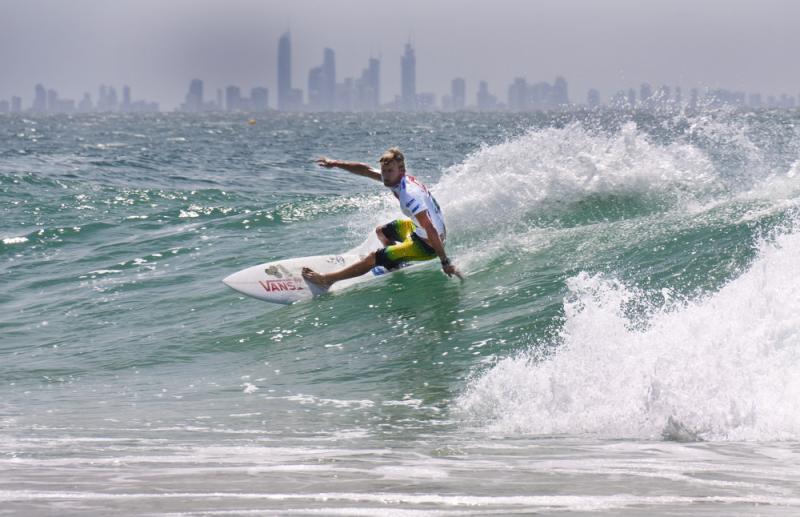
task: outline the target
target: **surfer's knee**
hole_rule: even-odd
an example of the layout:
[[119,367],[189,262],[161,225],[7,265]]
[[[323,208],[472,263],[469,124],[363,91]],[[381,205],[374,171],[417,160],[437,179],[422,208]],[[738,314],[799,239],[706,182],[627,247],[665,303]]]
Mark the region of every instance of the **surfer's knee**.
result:
[[378,226],[375,228],[375,232],[380,242],[385,245],[389,245],[390,243],[383,231],[383,226]]

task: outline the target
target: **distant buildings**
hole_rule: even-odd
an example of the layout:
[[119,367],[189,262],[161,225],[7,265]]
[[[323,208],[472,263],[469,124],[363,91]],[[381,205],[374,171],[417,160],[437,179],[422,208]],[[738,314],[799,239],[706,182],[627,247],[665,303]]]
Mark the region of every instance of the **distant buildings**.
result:
[[[225,90],[225,101],[224,110],[231,112],[260,112],[267,111],[268,107],[268,90],[263,87],[257,87],[252,89],[249,98],[241,96],[241,89],[237,86],[228,86]],[[217,111],[221,109],[221,103],[219,99],[216,106],[210,111]]]
[[[159,106],[156,102],[133,101],[131,97],[131,89],[128,85],[123,86],[123,97],[121,102],[118,101],[116,90],[112,87],[102,85],[99,89],[99,96],[97,105],[92,104],[90,93],[85,93],[81,101],[76,104],[74,100],[61,98],[57,90],[53,89],[46,89],[44,85],[38,83],[34,89],[34,95],[32,103],[28,111],[34,113],[58,113],[67,114],[97,112],[159,112]],[[19,113],[24,111],[21,96],[12,96],[10,102],[0,99],[0,113]]]
[[568,86],[566,80],[561,77],[557,77],[552,85],[546,82],[539,82],[532,84],[528,84],[525,78],[516,78],[508,90],[508,109],[512,111],[546,111],[560,109],[565,109],[569,107]]
[[[540,80],[531,82],[524,76],[516,77],[508,86],[504,102],[490,92],[488,81],[479,81],[473,104],[467,98],[468,82],[464,77],[454,77],[439,104],[435,93],[419,92],[417,82],[417,51],[411,43],[405,44],[399,57],[400,65],[399,95],[386,103],[382,97],[381,58],[370,57],[359,76],[338,78],[335,51],[330,48],[323,48],[321,63],[309,70],[307,77],[307,100],[303,90],[292,87],[292,35],[288,31],[279,37],[277,51],[277,91],[275,106],[279,111],[295,112],[300,111],[324,112],[345,111],[462,111],[466,110],[527,112],[534,111],[562,111],[582,108],[599,109],[673,110],[712,107],[795,109],[800,105],[800,97],[785,94],[764,96],[756,92],[735,91],[722,88],[699,90],[693,87],[685,97],[680,86],[661,85],[654,89],[648,82],[612,93],[605,104],[599,89],[589,88],[584,102],[573,104],[570,99],[568,82],[563,76],[556,77],[552,83]],[[16,113],[24,111],[36,113],[139,112],[156,112],[160,109],[157,103],[133,99],[130,86],[123,84],[120,97],[115,86],[103,85],[99,86],[96,105],[88,92],[79,102],[61,98],[56,90],[37,83],[34,89],[32,102],[26,109],[20,96],[0,100],[0,113]],[[204,98],[204,80],[192,79],[179,110],[191,113],[226,111],[231,112],[264,112],[270,109],[269,89],[262,86],[254,86],[247,97],[238,84],[215,89],[215,100]]]

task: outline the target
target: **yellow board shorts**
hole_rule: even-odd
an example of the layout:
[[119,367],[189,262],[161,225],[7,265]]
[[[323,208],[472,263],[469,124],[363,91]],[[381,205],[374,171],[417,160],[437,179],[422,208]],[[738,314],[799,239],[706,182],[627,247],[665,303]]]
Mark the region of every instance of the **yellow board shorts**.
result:
[[384,267],[388,270],[395,269],[402,263],[410,261],[423,261],[432,259],[437,257],[436,251],[414,232],[416,226],[410,219],[397,219],[380,228],[385,237],[394,243],[376,252],[376,264]]

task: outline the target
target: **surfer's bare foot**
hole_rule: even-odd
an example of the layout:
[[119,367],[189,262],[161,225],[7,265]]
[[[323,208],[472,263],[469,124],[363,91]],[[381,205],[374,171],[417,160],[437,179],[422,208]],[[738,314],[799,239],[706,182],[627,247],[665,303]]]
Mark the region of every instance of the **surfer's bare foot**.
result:
[[329,281],[326,276],[318,273],[307,267],[304,267],[301,273],[303,278],[325,289],[329,288],[333,282]]

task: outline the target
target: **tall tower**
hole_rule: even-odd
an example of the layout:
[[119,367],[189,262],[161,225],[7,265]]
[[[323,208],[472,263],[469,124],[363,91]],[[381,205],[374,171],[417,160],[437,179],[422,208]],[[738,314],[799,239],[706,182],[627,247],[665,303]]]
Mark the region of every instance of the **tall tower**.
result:
[[380,105],[380,60],[375,58],[370,58],[368,67],[365,71],[365,75],[372,90],[371,109],[377,109]]
[[456,78],[451,81],[451,90],[452,108],[456,111],[464,110],[466,102],[466,93],[465,80],[462,78]]
[[287,32],[280,37],[278,47],[278,68],[277,72],[278,84],[278,110],[289,110],[291,103],[291,47],[290,34]]
[[559,76],[555,80],[553,87],[552,94],[552,103],[554,107],[569,105],[568,86],[567,81],[563,77]]
[[322,67],[323,75],[323,102],[326,110],[333,110],[335,106],[336,94],[336,80],[335,57],[334,50],[325,47]]
[[131,105],[131,88],[127,85],[123,85],[123,92],[122,111],[130,111]]
[[312,68],[309,72],[308,87],[308,93],[309,107],[314,111],[333,111],[336,107],[336,88],[335,55],[333,50],[325,47],[324,51],[323,62],[320,66]]
[[35,87],[35,95],[33,103],[33,111],[41,113],[45,112],[47,107],[47,94],[46,90],[42,84],[37,84]]
[[187,93],[185,105],[187,111],[194,112],[198,112],[202,111],[204,102],[203,95],[203,81],[199,79],[194,79],[190,81],[189,93]]
[[415,53],[410,43],[405,45],[405,52],[401,59],[401,102],[403,110],[416,110],[416,81],[415,76],[416,64]]

